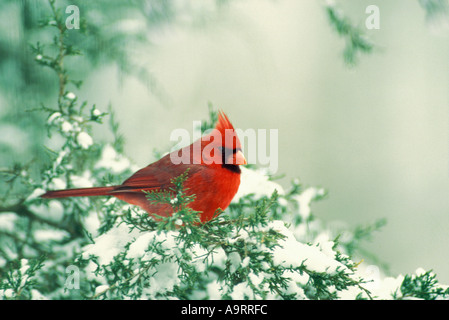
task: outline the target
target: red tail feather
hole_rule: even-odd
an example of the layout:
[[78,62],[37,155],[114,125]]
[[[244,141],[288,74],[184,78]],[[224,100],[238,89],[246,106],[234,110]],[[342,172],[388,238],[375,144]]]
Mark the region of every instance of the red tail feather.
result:
[[116,187],[114,186],[110,186],[112,187],[101,187],[89,188],[71,189],[61,190],[49,191],[41,196],[41,197],[46,198],[60,198],[69,197],[92,196],[101,196],[110,195],[110,192],[114,190]]

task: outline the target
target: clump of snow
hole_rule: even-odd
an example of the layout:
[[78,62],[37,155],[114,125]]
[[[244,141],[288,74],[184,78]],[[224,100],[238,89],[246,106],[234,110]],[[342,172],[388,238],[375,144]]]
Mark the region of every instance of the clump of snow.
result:
[[13,212],[3,212],[0,216],[0,230],[8,232],[13,232],[15,227],[15,224],[18,218],[18,216]]
[[325,192],[325,190],[321,188],[317,189],[319,188],[310,187],[310,188],[305,189],[302,193],[296,196],[295,198],[298,203],[299,207],[299,213],[301,217],[305,220],[310,216],[311,210],[310,206],[311,202],[319,196],[323,196]]
[[93,115],[96,116],[100,116],[101,115],[101,111],[95,108],[92,112]]
[[97,295],[102,293],[108,290],[109,289],[109,285],[100,285],[96,287],[95,290],[95,294]]
[[167,262],[157,265],[157,272],[154,276],[150,278],[149,285],[145,291],[145,295],[150,298],[155,297],[157,294],[172,290],[175,285],[179,285],[181,283],[181,279],[177,275],[179,271],[179,265],[174,262]]
[[48,202],[38,205],[33,204],[29,206],[29,208],[32,212],[41,217],[50,220],[55,221],[59,221],[62,219],[64,212],[64,208],[60,201],[58,200],[52,200]]
[[[159,253],[149,249],[149,245],[162,249],[166,254],[178,256],[179,252],[175,239],[177,232],[170,232],[158,233],[157,231],[149,232],[141,232],[135,229],[131,232],[125,224],[120,224],[97,238],[94,244],[89,245],[84,248],[83,258],[87,259],[91,255],[96,256],[100,265],[107,265],[112,262],[115,256],[122,252],[126,252],[126,259],[132,260],[135,259],[143,262],[152,260],[154,258],[161,262],[155,266],[155,273],[149,280],[149,286],[145,289],[144,294],[150,298],[169,290],[172,290],[174,286],[181,282],[177,274],[179,270],[179,266],[176,262],[168,260],[163,260]],[[137,269],[133,271],[136,277],[142,270]],[[129,244],[129,249],[125,249]]]
[[60,178],[53,178],[49,184],[49,189],[56,190],[61,189],[65,189],[67,185],[66,181]]
[[74,100],[76,97],[76,96],[73,92],[69,92],[66,94],[66,98],[70,100]]
[[261,273],[257,275],[253,272],[251,271],[248,275],[249,281],[250,279],[251,283],[257,287],[261,284],[264,279],[264,275],[265,274]]
[[247,282],[242,282],[233,287],[233,289],[230,295],[233,300],[243,300],[246,298],[252,298],[253,294],[253,293]]
[[34,237],[37,242],[56,241],[61,241],[70,236],[68,233],[62,230],[53,230],[55,229],[50,230],[46,230],[42,229],[43,230],[38,230],[34,231]]
[[155,235],[152,231],[147,233],[140,236],[131,244],[127,253],[127,257],[130,258],[136,258],[140,256],[147,250],[150,243],[151,242],[155,240]]
[[83,131],[77,135],[77,141],[80,146],[85,149],[87,149],[93,144],[93,140],[91,136],[87,133]]
[[392,295],[396,292],[400,292],[400,288],[402,283],[404,279],[403,275],[399,275],[396,277],[391,277],[379,278],[377,283],[371,286],[371,294],[378,299],[385,300],[392,299]]
[[279,241],[281,247],[277,247],[273,252],[273,256],[275,264],[282,265],[287,268],[294,267],[292,268],[299,267],[303,264],[311,271],[320,272],[326,272],[332,274],[344,270],[349,271],[345,265],[333,259],[323,252],[317,247],[307,245],[296,240],[292,232],[285,227],[282,221],[275,221],[273,229],[279,232],[285,236],[285,238]]
[[47,123],[50,124],[57,119],[60,119],[61,115],[61,113],[59,112],[53,112],[55,113],[51,114],[47,120]]
[[48,298],[42,294],[42,293],[35,289],[32,289],[31,292],[31,300],[49,300],[49,298]]
[[[359,277],[367,282],[363,285],[370,293],[372,298],[379,300],[391,300],[394,293],[401,295],[400,288],[404,278],[403,274],[396,277],[386,277],[381,274],[380,270],[377,266],[362,264],[356,269],[355,277]],[[339,291],[338,294],[339,299],[346,300],[354,300],[360,293],[360,289],[354,286],[353,286],[343,290]]]
[[139,231],[135,230],[129,233],[129,228],[125,224],[121,224],[111,229],[106,233],[96,238],[94,244],[87,245],[84,249],[83,258],[86,259],[91,255],[98,257],[98,262],[103,265],[109,264],[113,260],[114,256],[118,254],[124,250],[125,245],[129,243],[133,238],[139,234]]
[[284,190],[281,185],[269,180],[268,176],[262,172],[249,169],[241,166],[241,180],[240,185],[238,191],[233,200],[233,202],[237,202],[242,197],[249,194],[254,194],[257,199],[264,196],[270,197],[276,189],[279,195],[285,194]]
[[230,262],[230,270],[232,273],[236,271],[240,266],[242,262],[240,255],[236,252],[232,252],[228,254],[228,259]]
[[70,122],[66,121],[64,121],[61,126],[62,131],[65,132],[69,132],[73,130],[73,126]]
[[213,264],[217,267],[221,269],[225,268],[225,266],[227,259],[227,255],[223,248],[219,247],[214,249],[212,254],[209,259],[209,262],[213,262]]
[[61,150],[58,155],[58,156],[53,165],[54,167],[55,168],[60,165],[65,156],[69,153],[68,152],[67,150]]
[[82,176],[74,175],[71,176],[71,181],[75,189],[76,188],[88,188],[93,187],[93,181],[92,176],[90,171],[86,170],[87,171],[84,171]]
[[45,192],[46,191],[41,188],[37,188],[27,197],[26,202],[27,202],[34,199],[38,198],[40,196],[45,193]]
[[336,255],[336,253],[333,249],[334,245],[335,245],[334,241],[330,240],[330,236],[328,232],[321,232],[314,240],[314,245],[318,247],[320,250],[322,252],[332,259],[335,259]]
[[207,287],[207,294],[210,300],[218,300],[222,299],[222,293],[221,291],[223,287],[223,284],[219,282],[217,281],[219,280],[214,280],[208,284]]
[[101,158],[94,167],[97,168],[104,168],[109,170],[113,173],[117,174],[122,172],[129,168],[130,168],[131,164],[129,160],[123,156],[117,153],[115,149],[108,143],[103,149]]
[[11,299],[15,297],[14,296],[15,294],[13,289],[7,288],[9,289],[1,290],[0,291],[0,297],[3,297],[7,299]]
[[250,260],[249,256],[247,257],[242,260],[241,267],[244,268],[248,267]]
[[30,267],[28,263],[28,260],[23,258],[22,260],[21,258],[21,269],[20,267],[19,271],[22,276],[21,286],[23,286],[27,280],[25,275]]
[[98,233],[98,229],[100,228],[101,224],[101,222],[98,216],[98,213],[94,210],[92,210],[84,220],[84,226],[87,231],[88,232],[94,237],[96,237]]

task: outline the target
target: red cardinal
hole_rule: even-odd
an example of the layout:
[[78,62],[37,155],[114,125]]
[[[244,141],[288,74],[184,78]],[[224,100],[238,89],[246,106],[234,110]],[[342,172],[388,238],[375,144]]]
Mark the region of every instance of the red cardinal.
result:
[[154,213],[160,216],[169,216],[174,212],[169,204],[154,204],[149,202],[144,191],[150,191],[167,190],[173,186],[171,180],[189,169],[187,179],[184,184],[187,195],[196,194],[195,200],[188,205],[195,211],[200,211],[200,218],[202,222],[210,221],[214,216],[217,209],[226,209],[237,192],[240,184],[240,165],[246,164],[246,160],[242,152],[241,145],[232,125],[225,114],[220,111],[216,126],[211,132],[188,146],[168,154],[159,160],[138,171],[120,185],[114,186],[49,191],[41,197],[46,198],[57,198],[87,196],[112,196],[142,208],[150,214]]

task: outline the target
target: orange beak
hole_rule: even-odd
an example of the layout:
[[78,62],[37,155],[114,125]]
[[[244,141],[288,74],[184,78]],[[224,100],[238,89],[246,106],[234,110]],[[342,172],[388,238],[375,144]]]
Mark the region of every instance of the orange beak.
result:
[[237,165],[246,165],[247,163],[246,159],[243,154],[241,150],[238,150],[233,156],[233,163]]

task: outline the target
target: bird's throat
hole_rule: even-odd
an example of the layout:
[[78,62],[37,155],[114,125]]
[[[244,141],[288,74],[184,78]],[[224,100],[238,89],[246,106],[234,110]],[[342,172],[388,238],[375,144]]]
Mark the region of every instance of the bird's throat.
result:
[[241,173],[241,170],[239,165],[231,164],[222,164],[222,168],[229,170],[232,172],[239,174]]

